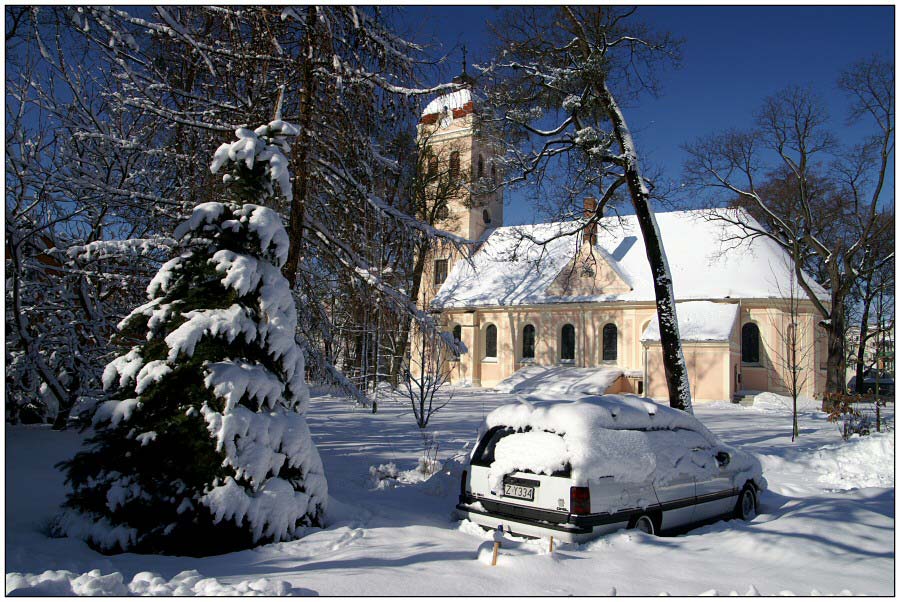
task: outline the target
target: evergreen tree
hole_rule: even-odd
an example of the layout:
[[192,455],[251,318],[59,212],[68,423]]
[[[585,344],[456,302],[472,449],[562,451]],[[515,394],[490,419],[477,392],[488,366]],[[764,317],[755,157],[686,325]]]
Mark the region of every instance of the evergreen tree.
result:
[[[198,205],[190,218],[175,230],[179,254],[163,265],[148,287],[149,302],[135,309],[120,325],[119,338],[135,345],[108,365],[103,375],[104,387],[114,390],[113,399],[100,405],[92,419],[97,430],[84,451],[61,465],[73,490],[53,528],[58,534],[80,537],[99,550],[199,555],[216,554],[298,536],[304,527],[323,525],[327,488],[322,465],[303,416],[308,400],[302,353],[295,340],[296,308],[281,269],[288,255],[288,236],[277,213],[260,205],[210,202]],[[239,199],[261,201],[275,195],[276,184],[284,198],[292,197],[286,157],[287,137],[298,132],[292,125],[276,121],[255,130],[237,129],[238,140],[218,148],[211,169],[226,172],[223,178]]]

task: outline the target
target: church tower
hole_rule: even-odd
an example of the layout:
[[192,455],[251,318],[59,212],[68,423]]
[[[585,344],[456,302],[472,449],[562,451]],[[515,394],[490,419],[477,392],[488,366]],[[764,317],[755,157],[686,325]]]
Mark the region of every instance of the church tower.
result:
[[[431,101],[424,110],[417,129],[417,141],[424,158],[422,163],[427,203],[433,212],[435,226],[476,243],[482,238],[486,230],[503,224],[503,201],[500,168],[496,160],[497,151],[487,138],[480,117],[474,78],[467,74],[464,58],[462,73],[452,81],[460,86],[457,90],[440,96]],[[420,300],[424,306],[436,294],[458,258],[448,244],[437,244],[423,274]]]

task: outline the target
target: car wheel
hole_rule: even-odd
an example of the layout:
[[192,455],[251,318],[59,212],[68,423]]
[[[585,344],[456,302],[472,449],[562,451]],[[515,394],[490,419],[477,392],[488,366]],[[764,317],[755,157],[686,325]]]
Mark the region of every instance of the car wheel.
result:
[[755,491],[752,485],[746,484],[740,495],[736,506],[735,513],[736,517],[745,521],[749,521],[756,517],[757,513],[757,500]]
[[641,531],[650,535],[655,535],[656,531],[656,526],[651,516],[647,514],[641,514],[632,518],[629,525],[629,529]]
[[866,393],[869,394],[874,394],[874,388],[871,386],[870,386],[866,388]]

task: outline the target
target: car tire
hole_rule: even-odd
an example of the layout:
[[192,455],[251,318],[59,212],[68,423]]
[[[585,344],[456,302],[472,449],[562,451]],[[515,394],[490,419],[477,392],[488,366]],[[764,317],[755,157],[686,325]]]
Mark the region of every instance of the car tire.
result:
[[755,489],[752,485],[747,483],[739,495],[735,510],[735,517],[748,522],[757,516],[757,497]]
[[632,517],[629,523],[628,529],[641,531],[650,535],[655,535],[657,531],[657,527],[656,522],[650,514],[639,514]]
[[868,386],[870,387],[867,387],[865,392],[868,394],[874,394],[875,392],[874,388],[872,386]]

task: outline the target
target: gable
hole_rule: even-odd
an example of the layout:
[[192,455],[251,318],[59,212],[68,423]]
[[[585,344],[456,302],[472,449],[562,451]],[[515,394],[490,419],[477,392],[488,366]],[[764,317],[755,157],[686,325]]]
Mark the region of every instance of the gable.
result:
[[620,294],[630,292],[632,288],[621,271],[614,266],[614,259],[598,247],[593,248],[583,245],[580,249],[577,256],[562,269],[559,274],[546,290],[547,297],[588,296],[606,294]]

